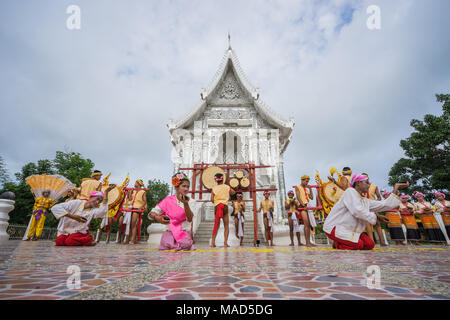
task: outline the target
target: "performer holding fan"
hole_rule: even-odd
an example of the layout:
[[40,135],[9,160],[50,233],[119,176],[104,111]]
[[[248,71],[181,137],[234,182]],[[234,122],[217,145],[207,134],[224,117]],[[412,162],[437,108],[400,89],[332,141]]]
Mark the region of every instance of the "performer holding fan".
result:
[[45,221],[50,209],[57,201],[68,193],[74,186],[69,180],[62,176],[58,175],[47,175],[33,175],[26,178],[26,182],[31,188],[31,190],[35,198],[35,201],[31,218],[24,236],[22,240],[28,240],[32,239],[33,241],[38,240],[42,233]]

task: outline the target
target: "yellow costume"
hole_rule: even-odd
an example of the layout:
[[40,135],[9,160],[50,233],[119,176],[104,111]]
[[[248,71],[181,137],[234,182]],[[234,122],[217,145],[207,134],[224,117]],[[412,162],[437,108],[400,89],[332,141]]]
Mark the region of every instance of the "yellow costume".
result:
[[146,203],[145,198],[145,190],[143,190],[135,191],[137,190],[133,191],[132,199],[133,199],[132,203],[132,207],[138,209],[143,209]]
[[214,195],[214,206],[216,206],[221,203],[223,203],[227,207],[230,195],[230,186],[223,184],[219,184],[221,185],[217,185],[212,188],[212,192]]
[[237,201],[233,201],[233,205],[235,217],[237,217],[237,215],[240,211],[242,214],[245,210],[245,202],[242,201],[240,202],[236,200]]
[[78,195],[78,199],[83,200],[87,200],[92,192],[97,191],[97,189],[101,184],[101,182],[93,178],[89,178],[81,183],[80,188],[80,194]]
[[289,198],[285,200],[285,205],[287,205],[289,206],[288,213],[292,213],[296,211],[300,204],[297,199],[291,198]]
[[262,201],[261,202],[261,208],[263,208],[263,213],[266,213],[270,211],[271,208],[273,211],[274,205],[274,201],[272,200],[266,199]]
[[301,206],[304,207],[309,203],[310,197],[310,190],[307,188],[305,188],[301,185],[297,186],[297,187],[299,195],[299,201]]
[[52,207],[56,203],[50,198],[40,197],[35,200],[33,211],[33,216],[27,237],[30,238],[35,235],[38,239],[42,234],[43,228],[45,221],[46,217],[48,214],[48,209]]
[[376,200],[375,199],[376,194],[377,186],[371,183],[368,191],[368,198],[372,200]]

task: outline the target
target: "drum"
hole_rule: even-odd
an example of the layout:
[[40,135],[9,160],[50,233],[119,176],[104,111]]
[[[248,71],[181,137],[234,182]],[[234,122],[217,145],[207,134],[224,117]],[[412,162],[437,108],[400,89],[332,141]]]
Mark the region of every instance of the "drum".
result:
[[321,191],[322,195],[327,202],[331,205],[333,205],[337,202],[344,192],[344,191],[331,181],[324,183],[321,187]]
[[[116,186],[111,190],[109,191],[108,196],[108,209],[112,209],[113,208],[119,204],[123,198],[124,194],[123,190],[118,186]],[[102,192],[106,192],[105,191],[109,186],[106,185],[102,187]]]
[[234,189],[238,187],[239,185],[239,180],[236,178],[231,178],[230,181],[229,186],[230,184],[230,187]]
[[239,170],[235,172],[235,177],[239,179],[245,178],[244,177],[244,172],[240,170]]
[[202,178],[202,182],[206,189],[211,189],[218,184],[217,183],[214,178],[215,174],[220,173],[222,173],[224,178],[223,182],[226,183],[226,176],[224,170],[218,167],[214,166],[210,167],[209,167],[203,171]]
[[250,182],[249,179],[245,178],[242,178],[240,181],[240,186],[244,189],[248,188],[250,186]]

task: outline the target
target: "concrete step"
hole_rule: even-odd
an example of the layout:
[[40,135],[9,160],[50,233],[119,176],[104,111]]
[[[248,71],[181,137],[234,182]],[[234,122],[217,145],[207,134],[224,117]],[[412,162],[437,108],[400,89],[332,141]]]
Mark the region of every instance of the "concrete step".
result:
[[[210,221],[203,221],[198,227],[196,234],[194,235],[194,239],[196,243],[209,243],[212,235],[212,231],[214,227],[214,222]],[[253,225],[253,220],[246,220],[244,227],[244,237],[243,244],[249,245],[253,245],[254,233]],[[263,239],[264,237],[262,233],[258,229],[258,238]],[[219,232],[223,232],[223,222],[220,227]],[[229,234],[229,240],[231,237],[235,237],[235,234]]]

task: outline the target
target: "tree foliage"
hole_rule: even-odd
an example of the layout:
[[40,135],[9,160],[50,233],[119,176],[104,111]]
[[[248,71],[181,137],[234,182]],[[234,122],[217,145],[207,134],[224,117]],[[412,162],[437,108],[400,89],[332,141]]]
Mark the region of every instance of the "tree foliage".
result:
[[423,121],[414,119],[409,123],[415,130],[407,139],[401,140],[400,145],[405,153],[405,157],[394,164],[389,173],[389,184],[393,186],[396,182],[405,181],[410,181],[411,185],[411,190],[418,190],[424,193],[429,201],[432,197],[433,190],[441,190],[448,191],[450,187],[450,95],[445,95],[441,94],[436,96],[438,102],[443,102],[443,114],[439,116],[435,116],[430,114],[425,115]]
[[66,153],[57,150],[55,158],[53,161],[53,165],[57,173],[65,177],[75,184],[80,186],[82,179],[86,177],[90,177],[94,164],[90,159],[85,159],[78,153],[72,152]]
[[[153,208],[167,196],[169,195],[170,189],[168,184],[158,179],[153,179],[148,181],[147,188],[150,190],[146,194],[147,198],[147,202],[149,211]],[[141,229],[144,230],[151,224],[147,217],[147,214],[144,214],[142,221],[142,225]]]

